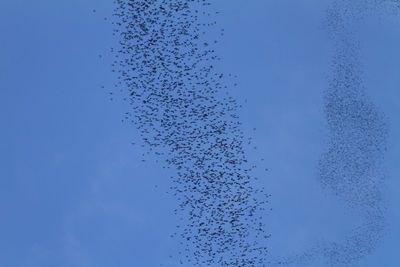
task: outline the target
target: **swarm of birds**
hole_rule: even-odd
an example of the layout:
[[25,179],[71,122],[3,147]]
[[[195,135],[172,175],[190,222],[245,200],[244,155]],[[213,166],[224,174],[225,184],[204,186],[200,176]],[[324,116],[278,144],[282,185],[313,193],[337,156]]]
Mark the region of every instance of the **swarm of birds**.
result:
[[343,201],[363,219],[363,223],[358,227],[342,242],[334,242],[328,245],[323,249],[323,253],[332,266],[356,266],[361,259],[372,252],[381,238],[385,225],[385,210],[382,199],[382,184],[386,176],[383,166],[387,144],[388,130],[387,120],[383,114],[366,94],[360,58],[361,45],[355,31],[356,23],[363,19],[368,3],[363,1],[354,1],[350,3],[336,0],[334,8],[328,11],[328,19],[331,23],[330,33],[335,46],[335,53],[332,60],[331,74],[328,87],[324,92],[324,107],[329,129],[329,144],[319,163],[320,181],[324,189],[332,193]]
[[349,208],[362,219],[362,223],[341,241],[330,242],[324,241],[309,250],[294,256],[282,259],[272,266],[286,266],[298,263],[312,264],[318,258],[324,258],[327,266],[344,267],[357,266],[364,257],[372,253],[381,240],[386,226],[382,186],[386,177],[384,165],[388,134],[388,123],[386,117],[366,94],[360,54],[362,46],[357,35],[357,30],[363,23],[364,19],[371,15],[380,15],[385,10],[393,9],[395,2],[391,1],[357,0],[350,1],[344,0],[332,0],[326,12],[325,26],[333,44],[333,54],[329,71],[328,87],[323,91],[324,103],[324,111],[327,122],[329,136],[327,146],[318,163],[319,180],[325,192],[332,194],[341,200]]
[[264,189],[255,187],[251,173],[254,166],[248,162],[245,151],[245,139],[238,113],[239,106],[236,100],[227,94],[229,75],[216,71],[215,64],[219,59],[213,46],[218,40],[207,40],[207,32],[215,30],[216,22],[212,20],[215,11],[211,13],[210,8],[211,3],[206,0],[116,0],[113,16],[114,32],[119,41],[118,47],[114,48],[115,58],[113,71],[119,75],[117,84],[129,102],[131,109],[126,115],[136,126],[149,150],[164,157],[168,166],[177,170],[172,189],[180,203],[178,213],[185,219],[179,234],[185,248],[179,262],[187,266],[264,266],[267,249],[264,242],[270,237],[265,232],[261,214],[270,195],[264,194]]

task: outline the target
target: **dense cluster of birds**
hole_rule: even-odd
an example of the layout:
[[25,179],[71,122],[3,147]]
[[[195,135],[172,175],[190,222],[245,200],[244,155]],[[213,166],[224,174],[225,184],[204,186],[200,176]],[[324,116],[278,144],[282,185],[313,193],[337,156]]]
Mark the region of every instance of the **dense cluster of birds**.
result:
[[324,91],[324,111],[327,122],[329,137],[326,151],[322,154],[318,166],[320,183],[325,191],[334,195],[344,202],[353,212],[362,218],[362,223],[341,241],[331,242],[323,242],[310,250],[289,259],[280,261],[280,265],[288,265],[300,262],[311,264],[317,258],[324,257],[328,266],[342,267],[357,266],[362,258],[369,254],[374,250],[381,239],[386,226],[385,217],[385,207],[382,194],[382,186],[386,177],[384,163],[388,134],[388,124],[385,116],[366,94],[360,54],[362,46],[357,35],[357,29],[368,15],[392,7],[394,2],[382,1],[356,0],[352,1],[342,0],[333,0],[327,11],[325,25],[334,47],[329,73],[328,86]]
[[180,204],[179,213],[185,223],[180,228],[180,236],[185,248],[178,261],[186,266],[264,266],[267,249],[264,243],[270,237],[265,231],[261,216],[270,195],[264,194],[264,189],[255,187],[251,171],[255,166],[248,162],[245,151],[246,142],[238,115],[239,103],[228,94],[230,76],[216,71],[215,64],[219,59],[213,46],[218,41],[207,38],[207,32],[218,31],[223,36],[223,31],[216,28],[216,22],[212,20],[215,11],[210,11],[210,2],[206,0],[116,0],[113,16],[114,32],[119,41],[119,45],[113,49],[116,58],[112,69],[120,76],[117,84],[129,102],[131,109],[126,115],[136,126],[149,150],[164,157],[168,166],[177,170],[172,189]]
[[336,1],[334,7],[328,11],[328,21],[330,26],[330,33],[335,46],[335,51],[332,61],[329,85],[324,94],[325,113],[329,129],[330,139],[327,151],[323,154],[319,162],[320,180],[324,188],[341,199],[356,213],[360,215],[363,221],[343,242],[334,242],[326,246],[322,251],[331,266],[356,266],[361,259],[372,252],[380,240],[386,225],[385,220],[385,210],[382,197],[382,185],[386,176],[383,165],[386,151],[388,132],[387,119],[366,94],[360,58],[361,45],[358,40],[355,30],[355,23],[362,21],[365,13],[373,6],[371,2],[365,1],[355,1],[351,3],[344,1]]

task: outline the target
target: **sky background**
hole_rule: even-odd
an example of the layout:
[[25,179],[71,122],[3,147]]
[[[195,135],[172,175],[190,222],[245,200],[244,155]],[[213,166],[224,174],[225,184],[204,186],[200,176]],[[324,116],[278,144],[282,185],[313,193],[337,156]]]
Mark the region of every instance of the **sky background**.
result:
[[[138,135],[133,125],[121,121],[128,105],[117,97],[110,101],[109,89],[117,79],[111,70],[112,55],[108,52],[115,42],[109,20],[113,7],[112,1],[85,0],[51,1],[1,0],[0,8],[0,266],[23,267],[77,266],[81,267],[136,266],[178,266],[169,256],[177,253],[177,240],[170,238],[179,222],[172,212],[178,204],[173,196],[167,193],[173,171],[164,169],[141,147]],[[242,0],[216,2],[215,8],[222,12],[216,21],[226,32],[219,45],[220,69],[238,75],[238,85],[232,93],[244,105],[240,115],[247,135],[254,137],[257,150],[249,150],[248,155],[261,166],[257,174],[271,197],[270,206],[273,210],[265,216],[266,230],[272,234],[269,244],[271,258],[303,252],[321,240],[339,240],[360,221],[344,204],[330,196],[324,195],[317,180],[317,163],[327,141],[326,121],[322,110],[322,92],[327,86],[332,44],[323,26],[323,22],[329,1],[254,0],[250,3]],[[375,252],[359,263],[361,267],[398,266],[397,258],[400,236],[400,181],[399,177],[400,137],[400,27],[400,17],[370,17],[360,31],[365,79],[367,93],[390,121],[390,133],[386,164],[388,178],[385,187],[388,229],[383,240]],[[309,266],[325,266],[320,261]]]

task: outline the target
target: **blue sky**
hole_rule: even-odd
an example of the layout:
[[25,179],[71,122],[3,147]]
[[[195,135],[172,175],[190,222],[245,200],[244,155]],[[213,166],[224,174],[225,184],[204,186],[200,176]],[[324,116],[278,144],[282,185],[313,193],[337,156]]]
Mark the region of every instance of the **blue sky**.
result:
[[[107,90],[115,81],[110,66],[112,59],[109,49],[115,41],[111,34],[112,28],[104,18],[109,16],[113,7],[112,1],[75,0],[65,1],[49,1],[3,0],[0,4],[0,79],[1,83],[0,116],[1,127],[0,136],[0,265],[11,267],[80,266],[84,267],[129,266],[178,266],[169,256],[177,253],[179,243],[169,237],[179,222],[172,212],[177,204],[173,196],[167,193],[173,172],[162,168],[140,145],[132,146],[131,142],[141,143],[133,125],[121,121],[128,106],[117,97],[111,102]],[[261,157],[269,171],[259,170],[258,175],[271,197],[270,205],[273,211],[263,218],[272,236],[269,247],[271,258],[303,252],[322,240],[339,240],[359,223],[360,218],[337,199],[324,195],[317,181],[316,165],[326,143],[326,123],[322,108],[322,91],[325,87],[333,46],[323,27],[324,12],[330,1],[266,1],[256,0],[251,3],[236,0],[220,1],[215,6],[222,12],[217,21],[226,32],[218,48],[223,59],[218,68],[238,75],[238,87],[232,90],[235,97],[245,105],[240,113],[247,134],[254,137],[257,149],[248,151],[249,158],[256,161]],[[360,30],[366,91],[390,122],[390,134],[386,160],[387,178],[385,189],[388,229],[385,237],[374,253],[363,259],[358,266],[369,267],[384,266],[395,267],[400,229],[400,213],[398,208],[400,188],[398,159],[400,151],[400,74],[400,33],[399,20],[394,16],[389,18],[370,17]],[[306,266],[324,266],[322,262],[315,262]]]

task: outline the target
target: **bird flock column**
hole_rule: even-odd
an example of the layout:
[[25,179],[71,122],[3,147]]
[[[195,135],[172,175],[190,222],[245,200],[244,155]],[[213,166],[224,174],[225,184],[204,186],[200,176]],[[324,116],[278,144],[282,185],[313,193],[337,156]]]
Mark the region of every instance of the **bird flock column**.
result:
[[357,30],[369,13],[383,8],[375,1],[362,1],[358,0],[350,1],[337,0],[333,2],[327,12],[327,21],[328,31],[334,46],[334,53],[332,58],[328,88],[324,92],[324,109],[329,131],[329,142],[326,150],[321,157],[319,164],[320,182],[326,191],[332,193],[343,201],[361,217],[363,221],[343,242],[333,242],[324,248],[323,253],[331,266],[356,266],[361,259],[373,251],[381,237],[385,226],[385,211],[382,195],[382,184],[386,176],[383,166],[387,144],[388,130],[387,119],[365,92],[364,75],[360,55],[362,46],[357,35]]
[[114,32],[120,43],[114,48],[115,56],[114,71],[119,74],[118,86],[130,103],[131,110],[126,115],[136,126],[148,148],[157,155],[163,154],[167,164],[175,170],[174,185],[171,189],[180,202],[178,212],[184,221],[179,234],[185,248],[179,260],[184,266],[264,266],[266,253],[265,241],[269,236],[265,231],[261,216],[269,196],[261,189],[255,188],[251,172],[254,166],[248,162],[245,151],[245,137],[241,129],[237,101],[226,93],[229,86],[229,75],[216,71],[215,64],[220,59],[213,45],[218,41],[207,38],[207,31],[219,31],[214,20],[217,12],[211,10],[209,0],[116,0],[114,14]]

